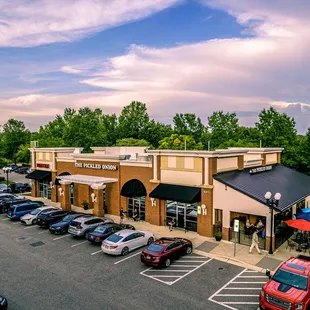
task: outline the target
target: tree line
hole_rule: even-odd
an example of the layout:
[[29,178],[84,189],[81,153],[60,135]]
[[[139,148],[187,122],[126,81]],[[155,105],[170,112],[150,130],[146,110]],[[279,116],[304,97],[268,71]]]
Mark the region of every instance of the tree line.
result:
[[176,113],[172,120],[173,125],[167,125],[149,118],[145,103],[134,101],[124,107],[118,118],[116,114],[104,114],[101,109],[91,109],[87,107],[77,110],[69,108],[64,109],[63,115],[56,115],[55,119],[43,126],[36,132],[30,132],[22,121],[11,119],[4,124],[0,135],[0,164],[7,161],[18,162],[29,162],[30,158],[29,148],[31,141],[37,141],[40,147],[84,147],[84,152],[91,152],[90,146],[146,146],[156,149],[211,150],[230,147],[279,147],[284,148],[282,155],[282,163],[289,167],[305,173],[310,174],[310,127],[306,135],[297,135],[295,120],[284,113],[280,113],[272,107],[262,110],[258,116],[258,120],[253,127],[240,126],[236,113],[226,113],[222,111],[215,111],[208,119],[207,124],[203,124],[200,117],[192,113]]

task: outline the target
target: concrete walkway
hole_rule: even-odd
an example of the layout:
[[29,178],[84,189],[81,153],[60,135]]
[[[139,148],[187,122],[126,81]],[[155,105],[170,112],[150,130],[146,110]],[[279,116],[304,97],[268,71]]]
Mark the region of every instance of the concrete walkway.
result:
[[[286,242],[275,251],[273,255],[268,254],[268,251],[262,251],[261,255],[258,254],[254,248],[253,254],[249,254],[249,246],[238,244],[236,244],[236,253],[234,253],[234,249],[235,243],[223,240],[218,242],[213,238],[204,237],[199,235],[195,232],[188,231],[188,232],[177,228],[170,232],[167,226],[156,226],[143,221],[135,222],[131,219],[124,218],[123,223],[129,223],[135,226],[136,229],[143,230],[148,230],[154,233],[156,238],[165,237],[179,237],[188,239],[192,241],[194,248],[194,253],[205,256],[253,270],[264,272],[267,268],[274,271],[280,263],[292,256],[295,256],[302,253],[292,250],[291,252],[286,249]],[[43,201],[45,204],[60,208],[60,203],[54,203],[49,200],[40,198],[26,197],[30,199]],[[84,208],[72,207],[72,210],[78,212],[91,214],[93,210],[82,210]],[[106,213],[106,217],[113,219],[116,223],[120,223],[120,218]]]

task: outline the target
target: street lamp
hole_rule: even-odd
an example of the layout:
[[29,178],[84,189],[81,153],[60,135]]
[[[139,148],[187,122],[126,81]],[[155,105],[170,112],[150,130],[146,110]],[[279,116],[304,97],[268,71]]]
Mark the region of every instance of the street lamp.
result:
[[4,174],[5,172],[7,177],[6,179],[7,183],[7,191],[8,189],[8,182],[9,184],[8,176],[12,169],[11,167],[4,167],[3,170]]
[[275,206],[278,206],[279,202],[280,198],[281,200],[281,195],[280,193],[276,193],[272,199],[272,193],[270,192],[266,192],[265,196],[266,202],[270,209],[271,213],[270,233],[270,243],[269,254],[273,254],[272,240],[273,238],[273,210]]

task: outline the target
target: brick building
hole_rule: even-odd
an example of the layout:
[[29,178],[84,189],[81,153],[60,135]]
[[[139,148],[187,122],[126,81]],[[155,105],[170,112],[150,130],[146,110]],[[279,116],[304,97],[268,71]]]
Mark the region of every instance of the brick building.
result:
[[[274,210],[274,223],[273,234],[277,234],[277,227],[285,218],[291,218],[299,204],[310,207],[310,177],[280,165],[282,148],[229,148],[224,150],[204,151],[150,150],[143,147],[94,147],[92,154],[82,153],[82,148],[30,148],[32,156],[32,171],[27,177],[32,180],[32,196],[48,198],[55,202],[61,202],[62,209],[71,210],[71,205],[82,208],[86,203],[94,215],[103,216],[105,211],[110,214],[118,215],[121,207],[126,211],[128,216],[132,216],[133,210],[137,209],[140,219],[156,225],[166,225],[173,217],[177,227],[193,231],[204,236],[212,237],[215,229],[223,232],[223,239],[231,240],[235,237],[231,230],[233,219],[240,219],[242,223],[240,230],[244,229],[245,220],[249,219],[253,224],[262,218],[266,228],[266,240],[263,246],[268,247],[271,229],[270,224],[270,210],[263,195],[268,191],[281,193],[282,197],[279,204]],[[239,234],[238,242],[244,242]]]

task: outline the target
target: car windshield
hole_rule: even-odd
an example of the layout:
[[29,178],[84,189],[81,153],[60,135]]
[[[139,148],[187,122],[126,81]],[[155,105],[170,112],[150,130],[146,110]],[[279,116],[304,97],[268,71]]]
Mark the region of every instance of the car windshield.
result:
[[112,235],[105,240],[115,243],[116,243],[122,239],[123,237],[119,235],[115,234]]
[[157,244],[152,244],[146,249],[149,251],[153,252],[157,252],[157,253],[161,251],[164,247],[164,246]]
[[68,215],[64,217],[62,221],[65,222],[70,222],[73,218],[73,216],[72,215]]
[[41,211],[37,209],[35,209],[30,212],[31,215],[35,215],[39,213]]
[[307,291],[308,281],[308,277],[291,272],[287,271],[283,269],[279,269],[275,274],[273,277],[273,280],[296,288],[299,289],[306,291]]
[[0,184],[0,188],[4,188],[3,189],[8,187],[4,184]]
[[105,232],[107,228],[105,227],[99,226],[93,231],[103,233]]

